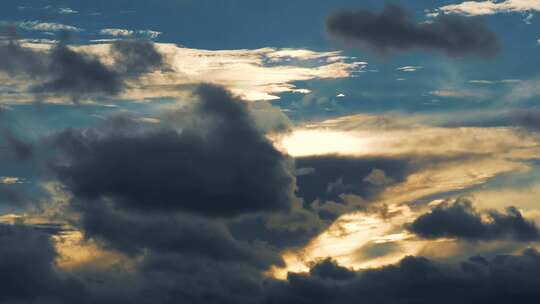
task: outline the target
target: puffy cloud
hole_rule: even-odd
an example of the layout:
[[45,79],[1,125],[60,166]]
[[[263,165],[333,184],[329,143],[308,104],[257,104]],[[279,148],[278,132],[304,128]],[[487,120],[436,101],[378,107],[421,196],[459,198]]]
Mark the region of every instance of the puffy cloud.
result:
[[333,36],[345,42],[375,51],[381,55],[414,50],[423,50],[440,52],[452,57],[474,55],[485,57],[490,57],[496,54],[501,47],[495,34],[478,21],[456,16],[441,16],[429,22],[421,23],[416,23],[410,19],[405,10],[398,6],[388,4],[381,13],[377,14],[367,10],[346,10],[338,12],[330,16],[327,21],[327,30]]
[[0,224],[0,270],[2,274],[0,281],[3,291],[0,295],[0,301],[8,303],[68,303],[74,301],[81,301],[86,302],[87,293],[82,283],[74,278],[62,275],[54,266],[56,253],[48,234],[41,231],[29,228],[23,225],[10,225]]
[[514,207],[509,207],[506,214],[492,210],[481,213],[475,210],[470,201],[461,199],[451,204],[443,204],[435,207],[430,212],[419,217],[409,225],[409,229],[413,232],[422,237],[430,239],[439,238],[452,237],[473,241],[499,239],[509,237],[518,241],[534,241],[538,240],[540,235],[538,229],[534,223],[526,220],[522,215],[519,210]]
[[129,37],[133,36],[134,32],[133,30],[124,29],[114,28],[106,28],[99,31],[99,33],[103,35],[107,35],[117,37]]
[[243,101],[237,99],[223,89],[204,84],[197,89],[198,102],[193,111],[177,118],[181,124],[191,120],[193,124],[180,125],[181,130],[159,126],[153,127],[124,126],[120,123],[105,133],[99,130],[69,130],[56,136],[56,143],[63,151],[68,162],[61,161],[54,167],[60,179],[76,196],[82,199],[95,200],[110,198],[119,206],[130,209],[163,212],[179,210],[213,216],[229,216],[249,212],[287,210],[290,206],[293,177],[289,171],[287,159],[260,133],[250,116]]
[[421,257],[406,257],[397,265],[355,272],[326,261],[314,266],[309,274],[289,274],[287,281],[273,285],[269,290],[269,303],[343,303],[360,302],[365,299],[378,303],[427,303],[431,302],[444,303],[464,302],[469,303],[505,303],[514,301],[523,302],[533,301],[540,295],[537,289],[540,266],[540,256],[537,251],[530,249],[517,256],[501,255],[489,260],[480,256],[473,257],[453,267],[447,267]]
[[[322,156],[302,157],[296,159],[296,165],[300,168],[308,167],[313,169],[313,174],[297,175],[297,184],[298,186],[297,195],[305,200],[305,204],[311,204],[314,200],[329,201],[328,200],[345,203],[341,197],[344,194],[352,194],[360,196],[367,199],[375,196],[386,187],[399,181],[403,181],[406,177],[414,168],[413,162],[409,160],[396,158],[356,157],[358,158],[333,155]],[[389,183],[385,183],[389,180],[393,181]],[[382,176],[386,177],[381,179]]]
[[482,1],[467,1],[457,4],[446,5],[432,11],[428,11],[428,16],[436,16],[441,13],[446,14],[458,14],[468,16],[491,15],[502,13],[524,13],[536,11],[540,11],[540,1],[536,0],[510,0],[488,1],[484,0]]

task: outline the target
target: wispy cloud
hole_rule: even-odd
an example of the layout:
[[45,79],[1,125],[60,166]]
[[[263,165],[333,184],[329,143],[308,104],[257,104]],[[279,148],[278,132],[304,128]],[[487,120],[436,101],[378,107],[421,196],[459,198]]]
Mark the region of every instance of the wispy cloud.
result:
[[64,31],[79,32],[83,30],[75,26],[58,23],[46,22],[42,22],[35,20],[33,21],[28,21],[20,22],[17,24],[19,28],[26,30],[33,31],[48,31],[53,32]]
[[404,66],[396,69],[397,71],[406,72],[415,72],[423,68],[422,66]]
[[76,14],[79,12],[75,10],[67,7],[62,7],[58,9],[58,12],[61,14]]
[[141,36],[146,37],[150,39],[155,39],[159,37],[162,33],[157,31],[149,30],[133,30],[117,28],[106,28],[99,31],[99,34],[104,35],[115,37],[119,37],[123,38],[130,37]]
[[[280,99],[279,95],[287,92],[305,94],[310,93],[310,89],[299,87],[294,82],[318,79],[333,79],[351,77],[353,73],[365,68],[368,63],[344,56],[339,52],[318,52],[302,49],[278,49],[272,48],[233,50],[212,50],[192,49],[170,44],[154,44],[158,52],[163,56],[167,68],[145,73],[140,78],[131,80],[117,98],[129,100],[148,100],[154,98],[173,98],[185,95],[190,86],[203,82],[222,85],[248,100],[271,100]],[[115,59],[111,52],[112,44],[105,44],[70,46],[73,51],[90,55],[98,59],[107,66],[114,67]],[[33,96],[26,96],[24,87],[35,86],[36,79],[11,79],[13,86],[19,88],[19,94],[11,94],[0,97],[6,103],[32,102]],[[46,52],[55,46],[48,44],[39,44],[25,43],[25,48]]]

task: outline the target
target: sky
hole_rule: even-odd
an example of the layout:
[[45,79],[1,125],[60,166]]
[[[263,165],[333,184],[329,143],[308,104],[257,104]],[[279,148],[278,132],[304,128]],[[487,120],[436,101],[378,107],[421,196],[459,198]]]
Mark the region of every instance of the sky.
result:
[[532,303],[540,297],[540,96],[540,0],[415,1],[322,0],[94,0],[2,0],[0,10],[0,303],[233,303],[237,304],[308,303]]

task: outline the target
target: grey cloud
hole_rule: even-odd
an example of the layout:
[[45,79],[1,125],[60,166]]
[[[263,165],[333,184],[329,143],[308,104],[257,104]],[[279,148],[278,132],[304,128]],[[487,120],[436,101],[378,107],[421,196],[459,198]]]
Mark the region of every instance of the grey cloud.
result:
[[442,15],[428,22],[420,23],[413,21],[404,9],[395,5],[387,5],[379,15],[368,10],[344,10],[331,15],[327,21],[327,29],[330,35],[349,43],[372,50],[380,54],[388,54],[416,50],[423,50],[440,52],[452,57],[472,55],[487,57],[495,56],[500,48],[499,41],[494,33],[476,19],[458,16]]
[[309,274],[290,274],[286,282],[273,284],[266,290],[268,297],[266,303],[331,303],[335,304],[363,302],[367,299],[373,303],[389,304],[422,303],[490,303],[494,304],[514,302],[519,303],[535,302],[540,294],[538,290],[540,269],[540,256],[537,251],[530,249],[517,256],[502,255],[489,260],[482,257],[474,257],[457,265],[445,266],[421,257],[406,257],[399,264],[385,267],[355,272],[338,266],[327,260],[315,266]]
[[108,66],[96,58],[74,50],[64,43],[57,44],[49,51],[38,51],[20,45],[15,38],[0,42],[0,71],[4,72],[13,77],[26,77],[38,83],[30,88],[30,92],[36,94],[68,95],[76,100],[86,96],[113,96],[122,92],[126,86],[126,81],[139,78],[143,74],[158,69],[166,68],[164,59],[151,42],[134,40],[124,41],[118,41],[112,44],[111,53],[116,63],[112,66]]
[[59,178],[78,198],[89,200],[112,198],[120,208],[158,212],[183,211],[212,216],[234,216],[242,213],[286,210],[290,208],[294,178],[289,167],[289,162],[256,127],[243,102],[221,88],[203,84],[196,92],[199,100],[192,112],[186,114],[186,119],[205,124],[203,129],[185,125],[180,132],[176,129],[159,126],[155,127],[137,124],[133,127],[117,128],[104,132],[97,130],[68,130],[56,136],[55,142],[69,162],[61,162],[53,167]]
[[150,72],[163,67],[166,64],[162,54],[157,50],[152,42],[143,40],[118,40],[111,47],[111,52],[112,56],[115,60],[115,68],[117,72],[128,77],[137,77],[142,74]]
[[0,224],[0,274],[0,284],[2,292],[0,292],[0,302],[5,303],[89,303],[86,291],[82,283],[75,278],[61,275],[54,267],[54,261],[56,257],[56,252],[47,234],[21,225],[6,225]]
[[[411,231],[422,237],[430,239],[449,237],[455,237],[471,241],[484,240],[492,240],[500,238],[509,237],[517,241],[535,241],[539,239],[540,235],[537,227],[533,222],[526,220],[516,208],[512,207],[507,208],[506,214],[491,210],[480,212],[476,211],[471,202],[465,199],[461,199],[457,201],[449,204],[445,203],[436,207],[428,213],[419,217],[412,223],[408,227]],[[488,222],[482,220],[482,216],[489,218]]]
[[8,129],[4,129],[3,136],[9,150],[18,160],[22,161],[27,160],[33,157],[34,153],[34,148],[32,144],[21,139],[16,136],[13,132]]
[[32,89],[33,92],[40,93],[57,93],[70,95],[76,98],[84,95],[101,94],[116,95],[122,90],[122,82],[120,78],[114,71],[107,67],[97,59],[73,51],[63,44],[59,44],[53,50],[50,55],[49,69],[47,72],[50,79]]

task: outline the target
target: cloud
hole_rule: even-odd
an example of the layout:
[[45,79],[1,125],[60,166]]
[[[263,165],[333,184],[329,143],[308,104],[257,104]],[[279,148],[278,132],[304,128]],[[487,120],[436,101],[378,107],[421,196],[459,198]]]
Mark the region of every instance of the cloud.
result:
[[0,184],[8,185],[17,184],[22,182],[20,178],[14,177],[4,176],[0,176]]
[[16,158],[21,161],[23,160],[27,160],[33,157],[34,153],[34,149],[32,144],[24,141],[20,139],[16,136],[9,130],[4,130],[4,139],[7,143],[8,147]]
[[97,59],[85,56],[72,50],[63,44],[58,44],[52,51],[50,57],[50,64],[49,77],[52,76],[50,80],[36,86],[30,90],[36,93],[42,93],[65,94],[77,97],[92,94],[107,94],[114,95],[119,93],[122,89],[122,82],[116,73]]
[[133,36],[135,32],[132,30],[123,29],[115,28],[106,28],[99,31],[99,33],[103,35],[107,35],[117,37],[129,37]]
[[104,132],[99,130],[87,131],[67,130],[56,137],[56,143],[70,161],[66,165],[62,161],[54,167],[60,179],[78,198],[89,201],[112,198],[118,206],[135,210],[157,212],[183,211],[212,216],[234,216],[242,213],[283,210],[290,209],[293,177],[288,168],[287,159],[259,132],[247,111],[244,101],[238,99],[219,87],[204,85],[198,88],[196,92],[199,102],[191,113],[186,113],[174,120],[194,123],[179,126],[181,131],[171,128],[123,125],[119,121],[114,129]]
[[529,13],[535,11],[540,11],[540,2],[536,0],[508,0],[488,1],[485,0],[481,1],[467,1],[457,4],[446,5],[432,11],[427,12],[429,16],[436,16],[440,14],[456,14],[469,16],[492,15],[502,13]]
[[501,80],[470,80],[469,83],[477,84],[482,85],[504,84],[512,84],[521,82],[523,80],[517,79],[505,79]]
[[447,304],[459,302],[474,303],[506,303],[510,301],[526,302],[533,301],[540,295],[535,287],[539,283],[540,256],[536,250],[530,249],[516,256],[503,255],[490,259],[479,256],[473,257],[455,266],[445,267],[422,257],[406,257],[396,265],[355,272],[339,266],[325,260],[314,266],[309,274],[289,274],[287,281],[273,285],[268,289],[269,303],[343,303],[360,302],[365,299],[378,303],[427,303],[434,302]]
[[[316,79],[333,79],[350,77],[353,72],[366,66],[364,62],[351,62],[350,58],[343,59],[337,52],[318,53],[305,50],[298,52],[268,48],[253,50],[223,50],[213,51],[183,48],[172,44],[158,44],[137,40],[116,41],[107,44],[75,45],[32,43],[11,40],[0,43],[0,54],[7,55],[0,58],[0,72],[10,75],[9,84],[14,93],[0,95],[1,102],[10,103],[32,102],[36,99],[35,93],[40,93],[38,100],[46,102],[61,102],[68,103],[72,101],[59,98],[65,95],[80,102],[90,101],[95,102],[100,99],[94,97],[141,101],[159,98],[169,98],[186,97],[192,87],[204,81],[224,86],[246,99],[255,101],[279,99],[279,94],[290,92],[301,93],[305,91],[296,87],[295,82]],[[74,63],[67,66],[62,65],[68,57]],[[301,66],[297,61],[304,61],[302,65],[310,63],[312,67]],[[143,60],[141,65],[135,64],[133,60]],[[128,68],[138,72],[126,73]],[[294,63],[285,59],[294,57]],[[67,86],[70,81],[74,85]]]
[[79,12],[75,10],[67,7],[62,7],[58,9],[59,14],[76,14]]
[[145,37],[151,39],[155,39],[159,37],[162,33],[157,31],[147,30],[132,30],[117,28],[106,28],[101,30],[100,29],[99,34],[104,35],[115,37],[125,38],[140,37]]
[[84,30],[74,26],[58,23],[45,22],[35,21],[25,21],[17,23],[17,26],[22,29],[30,31],[35,31],[56,32],[60,32],[64,31],[73,32],[80,32]]
[[19,76],[23,75],[32,78],[39,77],[36,75],[42,75],[46,73],[47,63],[43,55],[31,49],[23,47],[15,40],[11,40],[7,42],[0,43],[0,69],[1,71],[11,76]]
[[489,97],[489,93],[485,91],[475,90],[465,90],[445,89],[441,89],[439,90],[431,91],[430,94],[434,96],[445,98],[473,99],[480,100],[485,99]]
[[398,181],[403,181],[414,167],[407,159],[398,159],[379,157],[348,157],[336,155],[329,155],[325,156],[300,157],[296,159],[296,164],[298,168],[312,168],[314,173],[297,176],[297,184],[298,186],[297,195],[305,200],[305,204],[311,204],[314,200],[327,201],[334,201],[346,204],[341,196],[344,194],[354,194],[362,197],[366,199],[371,198],[382,191],[387,184],[374,185],[373,182],[377,183],[381,181],[381,173],[394,181],[392,184]]
[[0,45],[0,54],[6,55],[0,61],[0,71],[13,77],[13,86],[22,97],[26,94],[31,96],[38,95],[42,98],[61,96],[68,96],[75,100],[92,96],[104,97],[118,95],[128,86],[127,82],[137,80],[141,75],[161,68],[164,63],[162,55],[157,51],[152,43],[144,41],[117,41],[110,46],[111,63],[107,65],[99,58],[90,54],[82,52],[62,43],[58,43],[54,45],[46,45],[39,49],[23,46],[14,40],[10,40]]
[[441,238],[458,238],[470,241],[493,240],[509,237],[517,241],[535,241],[539,239],[540,235],[537,227],[534,223],[524,219],[519,210],[514,207],[509,207],[506,214],[491,210],[480,213],[474,209],[471,201],[462,199],[450,204],[446,203],[435,207],[430,212],[419,217],[409,226],[409,230],[422,237],[430,239]]
[[136,78],[143,74],[157,70],[165,66],[165,60],[162,54],[154,47],[153,43],[146,41],[130,40],[132,41],[116,41],[111,47],[111,53],[115,63],[115,71],[120,74],[129,77]]
[[330,35],[344,41],[376,52],[382,55],[417,50],[423,50],[440,52],[452,57],[456,57],[474,55],[484,57],[491,57],[497,54],[500,48],[499,42],[495,34],[478,21],[458,16],[441,16],[429,22],[423,23],[415,23],[401,7],[393,5],[387,5],[381,13],[377,14],[367,10],[346,10],[338,12],[330,16],[327,21],[327,29]]
[[396,69],[397,71],[406,72],[415,72],[423,68],[422,66],[404,66]]
[[0,224],[0,270],[2,274],[0,281],[3,291],[0,295],[0,301],[8,303],[21,303],[44,302],[67,303],[82,300],[87,294],[83,284],[76,279],[69,276],[65,277],[58,273],[54,266],[56,253],[48,235],[22,225],[10,225]]

